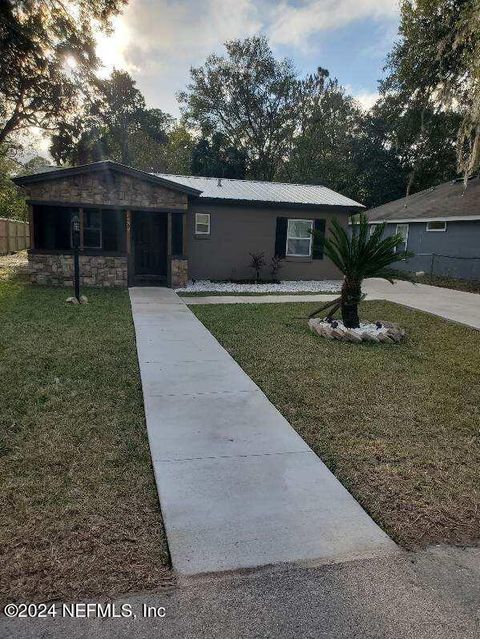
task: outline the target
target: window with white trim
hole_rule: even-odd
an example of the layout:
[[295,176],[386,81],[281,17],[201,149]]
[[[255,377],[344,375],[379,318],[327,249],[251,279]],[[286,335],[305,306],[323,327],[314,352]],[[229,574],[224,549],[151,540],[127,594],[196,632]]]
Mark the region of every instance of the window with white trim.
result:
[[445,232],[447,227],[447,225],[446,221],[431,221],[426,223],[426,231],[431,232]]
[[297,257],[310,257],[312,250],[313,228],[313,220],[293,219],[288,219],[286,249],[286,256]]
[[403,240],[402,244],[396,247],[395,251],[398,252],[407,250],[408,238],[409,228],[409,224],[397,224],[396,229],[396,234],[401,235]]
[[210,235],[210,213],[195,213],[195,235]]

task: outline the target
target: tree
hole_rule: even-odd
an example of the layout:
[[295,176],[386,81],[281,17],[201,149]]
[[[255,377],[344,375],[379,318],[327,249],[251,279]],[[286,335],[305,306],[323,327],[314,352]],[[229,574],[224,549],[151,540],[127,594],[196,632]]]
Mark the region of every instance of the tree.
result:
[[400,39],[395,45],[388,59],[387,69],[391,72],[383,84],[383,92],[393,92],[401,96],[405,105],[412,105],[421,110],[429,108],[438,111],[444,110],[458,112],[461,116],[458,127],[457,152],[458,168],[468,177],[480,164],[480,5],[478,0],[402,0],[401,7]]
[[284,172],[289,181],[314,184],[321,183],[333,189],[350,194],[352,190],[352,175],[355,169],[352,159],[352,145],[361,121],[361,110],[355,103],[352,97],[347,95],[336,79],[330,79],[328,70],[319,67],[316,73],[309,76],[301,83],[299,129],[293,140],[291,152],[284,168]]
[[34,0],[3,0],[0,4],[0,143],[5,142],[13,133],[34,125],[45,130],[54,128],[58,119],[75,108],[81,95],[89,92],[89,81],[99,62],[95,54],[94,28],[108,29],[111,16],[119,12],[126,0],[75,0],[65,3],[61,0],[38,1]]
[[127,165],[134,165],[139,168],[150,171],[163,171],[165,167],[165,146],[167,142],[167,130],[173,126],[173,119],[159,109],[146,109],[144,97],[129,74],[123,71],[113,71],[110,78],[95,80],[97,93],[95,99],[86,103],[83,109],[59,124],[58,133],[52,136],[51,154],[58,163],[80,164],[107,159],[112,159]]
[[360,324],[358,313],[358,307],[363,297],[361,288],[363,280],[370,277],[380,277],[388,280],[393,284],[393,272],[387,268],[394,263],[414,255],[410,252],[396,250],[405,241],[399,233],[382,239],[386,224],[377,224],[371,235],[367,215],[361,214],[358,219],[358,223],[352,224],[352,230],[351,234],[334,218],[330,229],[331,237],[324,239],[324,252],[344,275],[344,279],[341,291],[341,297],[323,306],[309,316],[312,317],[320,312],[330,308],[332,314],[340,307],[344,325],[348,328],[358,328]]
[[351,197],[356,189],[358,199],[368,206],[376,206],[446,181],[456,176],[456,134],[460,119],[459,114],[437,111],[430,107],[420,108],[414,104],[404,105],[402,97],[396,94],[391,93],[382,96],[368,113],[364,114],[351,141],[350,157],[355,167],[355,173],[349,172],[351,186],[345,190]]
[[38,173],[43,171],[48,168],[51,164],[47,159],[39,155],[35,155],[25,162],[18,172],[18,175],[29,175],[33,173]]
[[191,161],[193,150],[195,145],[195,141],[191,133],[183,123],[176,123],[168,132],[167,140],[165,148],[165,171],[168,173],[185,175],[191,173]]
[[12,176],[19,173],[21,166],[20,162],[15,159],[15,154],[20,150],[14,145],[5,143],[0,145],[0,218],[22,219],[26,219],[27,213],[27,208],[25,199],[20,190],[11,179]]
[[220,133],[225,140],[225,144],[246,155],[248,176],[260,179],[271,180],[275,178],[285,158],[289,152],[299,113],[299,99],[300,85],[291,62],[285,59],[280,61],[275,59],[265,37],[256,36],[242,40],[232,40],[225,43],[227,57],[210,54],[203,67],[191,68],[191,81],[186,90],[178,96],[188,123],[198,128],[209,141],[214,133]]
[[193,175],[198,175],[241,179],[245,178],[247,161],[247,156],[245,152],[227,144],[224,136],[220,133],[216,133],[212,135],[211,142],[204,138],[199,140],[192,150],[191,161],[191,171]]

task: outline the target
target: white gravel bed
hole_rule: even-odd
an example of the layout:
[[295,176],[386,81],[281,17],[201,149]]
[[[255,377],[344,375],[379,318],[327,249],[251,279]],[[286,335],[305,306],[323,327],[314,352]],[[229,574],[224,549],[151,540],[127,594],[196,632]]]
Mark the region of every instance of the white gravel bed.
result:
[[329,339],[356,342],[358,343],[365,342],[399,343],[405,336],[405,331],[398,324],[378,321],[374,323],[361,322],[359,328],[346,328],[342,320],[338,319],[329,322],[318,318],[311,318],[308,322],[310,329],[322,337]]
[[175,289],[176,293],[194,293],[198,292],[225,293],[295,293],[300,292],[309,293],[330,292],[335,293],[340,291],[342,283],[340,280],[333,280],[283,281],[276,283],[257,283],[214,282],[207,280],[198,280],[194,282],[189,281],[187,286],[183,288]]
[[[386,334],[390,328],[382,323],[380,328],[374,323],[366,323],[360,322],[360,327],[347,329],[343,323],[343,321],[339,319],[336,319],[333,321],[337,322],[338,327],[343,331],[348,330],[360,336],[364,333],[375,336],[379,334]],[[322,324],[329,324],[326,322],[322,322]]]

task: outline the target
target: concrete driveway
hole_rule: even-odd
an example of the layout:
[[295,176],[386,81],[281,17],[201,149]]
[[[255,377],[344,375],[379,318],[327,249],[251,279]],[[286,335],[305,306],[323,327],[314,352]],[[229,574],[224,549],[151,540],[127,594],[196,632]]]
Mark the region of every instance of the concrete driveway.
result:
[[[392,285],[388,281],[377,278],[365,280],[363,288],[368,300],[380,299],[390,301],[423,311],[476,328],[480,330],[480,295],[476,294],[398,280]],[[188,305],[203,304],[264,303],[319,302],[325,302],[337,298],[338,294],[318,295],[307,294],[303,295],[227,296],[191,297],[182,298]]]
[[[480,635],[478,608],[480,588],[480,549],[469,549],[436,547],[416,553],[405,553],[392,557],[358,561],[313,568],[292,565],[266,568],[249,572],[189,578],[170,591],[147,592],[124,598],[115,602],[118,611],[121,604],[128,605],[136,618],[84,618],[10,619],[0,618],[0,637],[7,639],[135,639],[159,638],[174,639],[477,639]],[[144,606],[151,608],[165,606],[165,618],[145,617]]]
[[382,279],[373,278],[365,281],[363,289],[367,294],[367,299],[382,299],[398,303],[430,313],[447,319],[480,329],[480,295],[466,292],[421,284],[415,284],[406,281],[396,280],[394,286]]

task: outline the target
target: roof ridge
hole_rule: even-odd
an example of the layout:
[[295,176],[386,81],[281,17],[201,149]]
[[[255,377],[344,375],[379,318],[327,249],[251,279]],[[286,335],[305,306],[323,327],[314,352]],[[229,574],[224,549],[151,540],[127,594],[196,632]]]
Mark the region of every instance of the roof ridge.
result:
[[331,188],[323,184],[300,183],[286,182],[281,182],[262,180],[257,180],[241,178],[230,178],[218,176],[189,175],[185,174],[156,173],[151,173],[154,175],[167,177],[165,176],[184,178],[198,179],[230,181],[231,182],[236,182],[255,183],[272,185],[273,184],[285,186],[291,186],[312,187],[316,188],[320,187],[332,190]]

